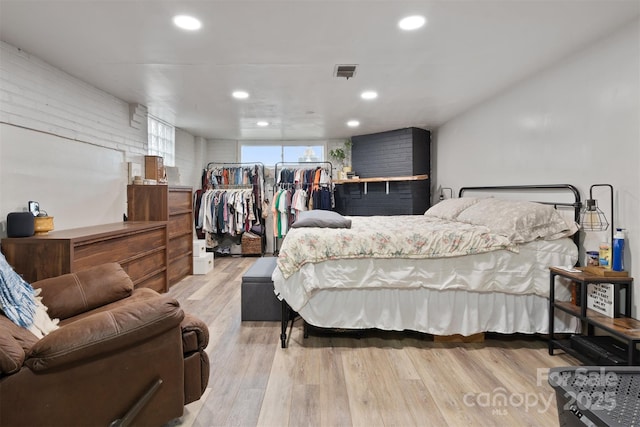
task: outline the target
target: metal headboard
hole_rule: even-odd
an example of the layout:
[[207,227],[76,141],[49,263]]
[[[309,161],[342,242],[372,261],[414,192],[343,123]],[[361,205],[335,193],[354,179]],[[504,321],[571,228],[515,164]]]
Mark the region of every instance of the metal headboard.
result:
[[[580,222],[580,213],[582,206],[581,197],[578,189],[574,186],[570,184],[544,184],[540,185],[525,185],[503,186],[468,187],[462,187],[459,191],[458,197],[463,197],[464,192],[498,192],[502,191],[523,192],[531,192],[542,191],[551,193],[556,192],[567,192],[573,194],[574,202],[559,202],[537,201],[537,203],[553,205],[556,208],[560,206],[573,208],[574,212],[574,221],[579,224]],[[576,245],[579,245],[579,233],[577,232],[573,235],[573,240]]]

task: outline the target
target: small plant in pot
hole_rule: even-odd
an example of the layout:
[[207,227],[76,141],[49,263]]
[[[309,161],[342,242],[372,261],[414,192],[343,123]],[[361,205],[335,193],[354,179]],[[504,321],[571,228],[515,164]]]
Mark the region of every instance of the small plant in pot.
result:
[[344,143],[344,147],[338,147],[329,151],[329,155],[339,164],[344,172],[350,171],[351,169],[349,162],[346,160],[350,153],[351,146],[352,144],[350,139],[346,139]]
[[346,154],[344,149],[342,148],[336,148],[329,151],[329,155],[334,159],[341,165],[345,164],[344,163],[344,159],[346,158]]

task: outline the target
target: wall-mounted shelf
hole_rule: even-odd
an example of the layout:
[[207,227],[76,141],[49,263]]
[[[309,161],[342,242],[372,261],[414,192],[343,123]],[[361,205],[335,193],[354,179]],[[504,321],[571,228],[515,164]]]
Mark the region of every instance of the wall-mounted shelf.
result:
[[386,182],[386,194],[389,194],[389,182],[417,181],[430,179],[426,173],[421,175],[402,176],[390,177],[380,177],[364,178],[360,178],[341,180],[334,180],[333,182],[336,184],[342,184],[363,183],[364,187],[364,194],[367,194],[367,184],[369,183]]

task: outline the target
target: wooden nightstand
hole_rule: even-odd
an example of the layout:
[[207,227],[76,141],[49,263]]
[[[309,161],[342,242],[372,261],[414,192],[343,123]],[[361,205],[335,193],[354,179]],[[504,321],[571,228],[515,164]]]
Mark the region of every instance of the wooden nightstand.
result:
[[[549,322],[549,354],[553,355],[554,348],[559,348],[579,359],[586,364],[595,366],[605,364],[600,361],[592,359],[582,351],[578,351],[571,346],[571,340],[559,340],[555,338],[554,327],[554,314],[556,309],[577,317],[582,321],[583,341],[597,349],[594,328],[598,328],[627,343],[626,365],[635,365],[638,360],[636,353],[636,347],[640,341],[640,321],[631,318],[632,291],[633,277],[607,277],[590,274],[582,271],[578,272],[570,272],[558,267],[550,267]],[[587,285],[605,283],[613,285],[616,302],[614,319],[587,308]],[[555,301],[555,278],[558,276],[569,279],[580,286],[580,297],[579,306],[569,302]],[[622,291],[624,291],[625,302],[623,308],[619,303]],[[603,347],[601,351],[607,351]]]

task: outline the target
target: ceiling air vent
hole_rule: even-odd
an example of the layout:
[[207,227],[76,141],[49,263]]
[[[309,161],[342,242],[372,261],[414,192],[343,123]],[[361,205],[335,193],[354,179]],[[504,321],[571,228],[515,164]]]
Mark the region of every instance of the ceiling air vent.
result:
[[357,65],[336,65],[335,70],[335,76],[340,78],[340,77],[348,79],[354,77],[356,70]]

